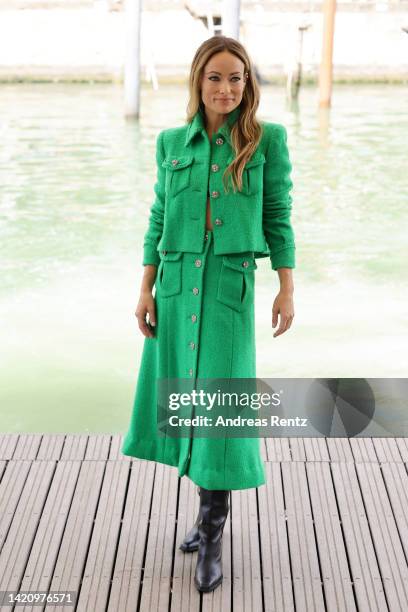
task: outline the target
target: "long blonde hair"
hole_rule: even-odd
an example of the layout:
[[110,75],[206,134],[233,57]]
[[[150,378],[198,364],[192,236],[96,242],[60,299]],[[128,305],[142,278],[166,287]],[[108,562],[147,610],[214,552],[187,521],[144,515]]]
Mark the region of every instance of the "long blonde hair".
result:
[[189,101],[187,107],[187,123],[191,122],[196,113],[201,110],[204,117],[204,105],[201,99],[200,85],[205,66],[213,55],[222,51],[228,51],[240,59],[244,65],[244,74],[248,73],[248,76],[240,105],[241,109],[240,116],[231,129],[231,144],[235,154],[235,158],[226,169],[223,176],[224,189],[229,175],[231,175],[234,192],[236,186],[241,192],[242,188],[242,176],[245,165],[255,151],[262,136],[262,128],[255,116],[256,111],[259,105],[260,91],[249,56],[242,44],[235,39],[220,35],[216,35],[204,41],[198,48],[192,61],[189,78]]

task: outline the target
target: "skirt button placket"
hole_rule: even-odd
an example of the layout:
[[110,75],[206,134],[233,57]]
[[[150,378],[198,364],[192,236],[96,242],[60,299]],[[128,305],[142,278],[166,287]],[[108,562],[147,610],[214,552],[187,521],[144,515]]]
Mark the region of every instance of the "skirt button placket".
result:
[[[190,334],[187,340],[187,357],[186,361],[187,369],[186,376],[190,381],[192,385],[191,389],[195,389],[196,385],[197,373],[200,348],[198,342],[200,331],[200,327],[202,307],[202,297],[203,277],[207,253],[211,240],[208,232],[206,232],[204,238],[203,251],[195,258],[191,260],[191,264],[195,271],[194,276],[193,286],[189,292],[190,297],[189,301],[188,324],[190,330]],[[187,472],[187,467],[190,460],[191,454],[192,437],[190,436],[183,470]],[[192,406],[190,418],[194,418],[195,414],[194,406]],[[190,432],[191,434],[194,426],[190,426]]]
[[190,366],[188,369],[188,378],[192,377],[196,378],[197,369],[199,354],[198,350],[192,351],[197,345],[200,328],[200,324],[202,300],[201,293],[203,278],[203,273],[207,251],[209,247],[209,233],[205,232],[203,253],[198,258],[194,260],[194,264],[197,274],[197,278],[192,289],[192,295],[201,297],[193,298],[194,307],[189,315],[191,326],[191,331],[190,338],[188,345],[190,348]]

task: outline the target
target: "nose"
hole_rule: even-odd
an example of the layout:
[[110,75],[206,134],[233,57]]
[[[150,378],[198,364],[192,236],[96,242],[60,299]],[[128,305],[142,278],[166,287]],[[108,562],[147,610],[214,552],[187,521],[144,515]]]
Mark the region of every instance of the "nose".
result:
[[225,93],[229,94],[230,92],[230,87],[227,85],[220,85],[219,93],[223,95],[225,95]]

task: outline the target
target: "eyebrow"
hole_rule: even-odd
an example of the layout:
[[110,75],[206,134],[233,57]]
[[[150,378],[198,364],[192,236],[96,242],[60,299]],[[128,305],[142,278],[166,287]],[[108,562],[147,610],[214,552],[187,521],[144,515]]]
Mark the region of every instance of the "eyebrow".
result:
[[[213,71],[208,71],[207,74],[211,73],[222,74],[219,72],[215,71],[211,70]],[[230,75],[235,74],[240,74],[240,71],[237,71],[230,73]]]

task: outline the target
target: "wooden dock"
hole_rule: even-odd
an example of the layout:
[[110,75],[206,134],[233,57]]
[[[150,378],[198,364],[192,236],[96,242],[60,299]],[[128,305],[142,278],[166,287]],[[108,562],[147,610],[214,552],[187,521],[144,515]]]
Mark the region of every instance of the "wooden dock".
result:
[[197,488],[187,477],[179,478],[175,467],[121,456],[122,435],[34,435],[0,434],[0,591],[76,591],[76,606],[16,606],[14,610],[85,610],[94,612],[161,611],[203,612],[320,611],[402,612],[408,610],[408,440],[404,438],[304,438],[262,439],[262,452],[266,462],[267,484],[254,490],[232,491],[230,512],[223,538],[223,584],[210,594],[199,594],[193,581],[197,553],[184,553],[177,547],[194,521],[198,508]]

